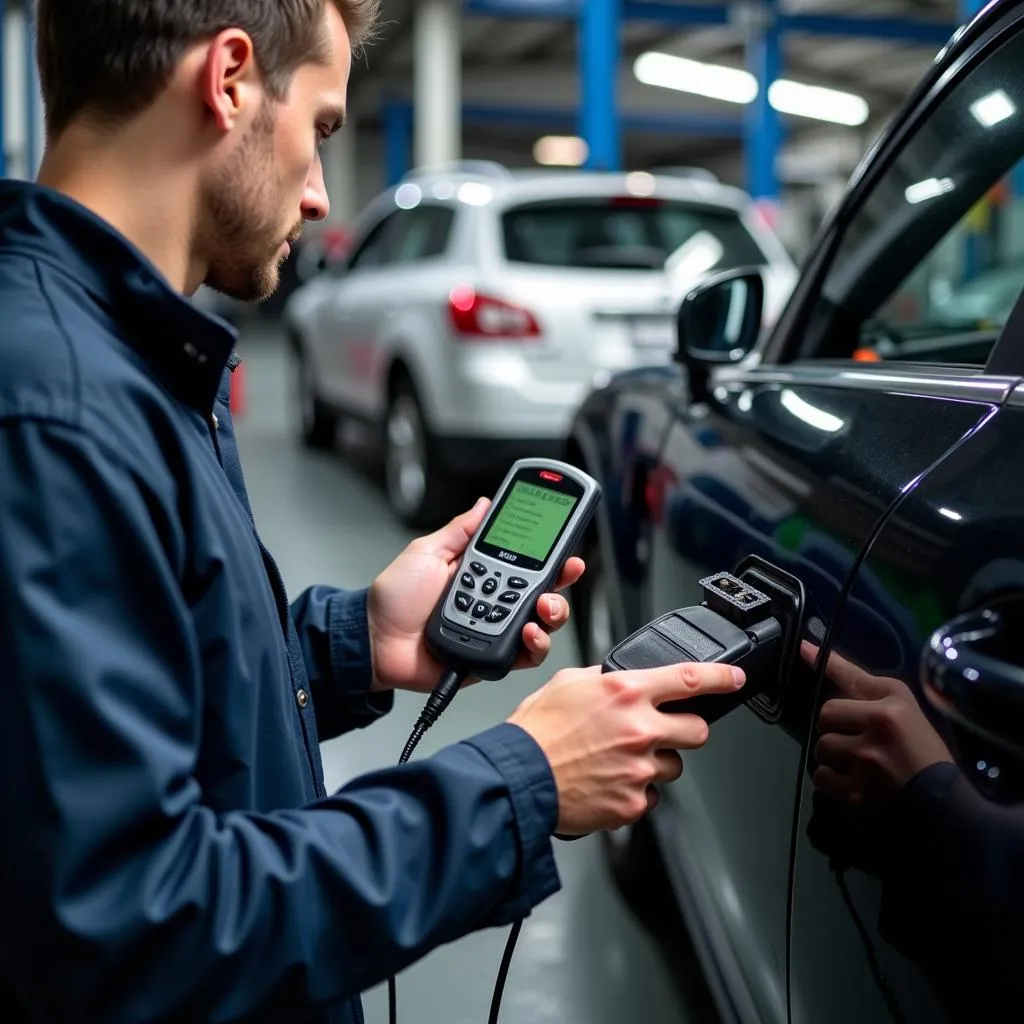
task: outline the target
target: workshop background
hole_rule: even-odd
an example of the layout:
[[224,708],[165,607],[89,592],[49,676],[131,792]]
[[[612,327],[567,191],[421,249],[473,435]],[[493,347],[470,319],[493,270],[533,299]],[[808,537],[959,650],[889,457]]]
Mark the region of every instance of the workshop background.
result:
[[[293,593],[313,582],[366,585],[415,533],[391,512],[372,456],[363,457],[357,438],[312,446],[299,407],[284,299],[332,271],[343,260],[359,215],[381,192],[416,174],[478,160],[452,173],[496,175],[495,164],[514,171],[568,168],[714,179],[745,191],[796,267],[869,146],[959,24],[982,4],[949,0],[870,0],[852,7],[837,0],[682,3],[657,0],[387,0],[381,37],[356,63],[351,83],[349,126],[326,148],[324,161],[332,209],[328,222],[311,227],[286,276],[286,294],[260,312],[242,311],[209,297],[210,307],[239,320],[244,361],[235,396],[240,439],[257,519]],[[502,1020],[510,1024],[606,1024],[623,1021],[674,1024],[702,1019],[701,996],[692,985],[680,924],[651,910],[658,942],[640,926],[610,884],[603,841],[591,838],[558,850],[565,890],[533,914],[525,928],[509,981]],[[505,936],[490,932],[443,949],[399,979],[400,1018],[418,1024],[457,1024],[484,1019]],[[39,164],[44,141],[30,6],[0,0],[4,36],[0,56],[0,176],[31,177]],[[423,753],[495,723],[558,668],[578,660],[569,630],[559,636],[549,667],[466,692],[424,743]],[[355,774],[394,761],[419,706],[412,698],[401,700],[387,722],[324,748],[329,783],[339,785]],[[1017,182],[988,198],[972,223],[974,248],[982,253],[997,224],[1018,216]],[[387,1019],[383,993],[377,990],[366,1001],[370,1024]]]

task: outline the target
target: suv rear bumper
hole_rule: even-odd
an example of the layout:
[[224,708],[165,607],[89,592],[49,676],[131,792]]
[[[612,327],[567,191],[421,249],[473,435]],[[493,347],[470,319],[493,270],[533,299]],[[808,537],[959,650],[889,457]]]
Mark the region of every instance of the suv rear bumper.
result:
[[563,438],[491,438],[448,436],[435,437],[436,453],[439,462],[448,473],[460,477],[474,477],[490,480],[500,481],[512,463],[521,458],[542,458],[563,459],[567,441]]

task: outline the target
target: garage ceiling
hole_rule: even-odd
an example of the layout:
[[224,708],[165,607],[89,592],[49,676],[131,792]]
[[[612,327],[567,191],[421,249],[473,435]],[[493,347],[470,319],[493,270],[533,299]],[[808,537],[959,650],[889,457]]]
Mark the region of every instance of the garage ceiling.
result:
[[[857,93],[870,103],[871,119],[859,129],[842,129],[803,119],[787,120],[787,146],[780,167],[781,177],[799,180],[802,174],[814,175],[812,156],[840,173],[849,173],[860,154],[889,119],[936,54],[938,46],[856,38],[814,36],[791,33],[784,38],[784,73],[789,78]],[[575,109],[578,102],[577,31],[568,20],[464,16],[462,50],[465,102],[497,106]],[[742,28],[729,26],[686,28],[647,23],[625,25],[620,66],[622,113],[709,114],[738,119],[743,108],[637,83],[631,70],[635,57],[651,49],[703,61],[744,67]],[[368,51],[354,70],[352,90],[353,108],[366,128],[378,123],[384,96],[411,96],[413,55],[412,28],[414,0],[384,0],[385,24],[380,41]],[[625,140],[626,163],[633,168],[683,163],[709,167],[726,180],[743,181],[736,140],[671,134],[629,132]],[[529,127],[472,123],[464,125],[464,155],[470,157],[498,155],[511,164],[530,165],[533,141],[543,132]],[[948,24],[957,23],[957,4],[948,0],[867,0],[856,6],[856,16],[901,17]],[[783,10],[791,14],[850,14],[850,7],[841,0],[783,1]]]

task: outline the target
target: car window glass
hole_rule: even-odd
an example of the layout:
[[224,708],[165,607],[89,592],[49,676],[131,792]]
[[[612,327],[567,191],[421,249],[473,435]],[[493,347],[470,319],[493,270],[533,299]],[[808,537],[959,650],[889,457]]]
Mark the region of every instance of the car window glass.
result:
[[390,262],[407,263],[432,258],[443,254],[447,247],[455,212],[450,207],[424,205],[400,215],[400,226],[389,244]]
[[684,259],[696,274],[743,265],[764,265],[768,260],[736,211],[709,205],[626,195],[622,196],[552,200],[521,204],[503,213],[502,228],[506,258],[511,262],[570,268],[600,268],[620,270],[648,270],[662,268],[669,256]]
[[1024,36],[1018,35],[958,82],[923,123],[877,183],[851,221],[823,287],[801,355],[807,356],[983,365],[1024,284],[1024,81],[1018,73],[1024,59]]
[[396,214],[392,213],[374,227],[357,247],[349,261],[348,270],[360,270],[383,265],[388,259],[389,237],[395,225]]

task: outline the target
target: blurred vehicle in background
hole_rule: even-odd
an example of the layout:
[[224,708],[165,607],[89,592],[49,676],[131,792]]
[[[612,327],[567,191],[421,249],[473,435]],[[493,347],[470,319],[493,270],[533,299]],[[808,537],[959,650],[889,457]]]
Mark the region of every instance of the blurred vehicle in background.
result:
[[376,199],[356,224],[351,257],[298,289],[286,306],[284,318],[296,359],[303,440],[311,447],[332,447],[339,419],[350,416],[370,424],[379,438],[388,498],[396,513],[411,526],[424,526],[447,513],[453,483],[470,480],[484,488],[520,456],[561,453],[575,409],[597,379],[633,366],[669,362],[674,346],[674,313],[685,293],[706,273],[743,265],[760,266],[766,282],[768,319],[776,315],[797,278],[794,264],[743,193],[697,174],[514,172],[485,162],[412,175]]

